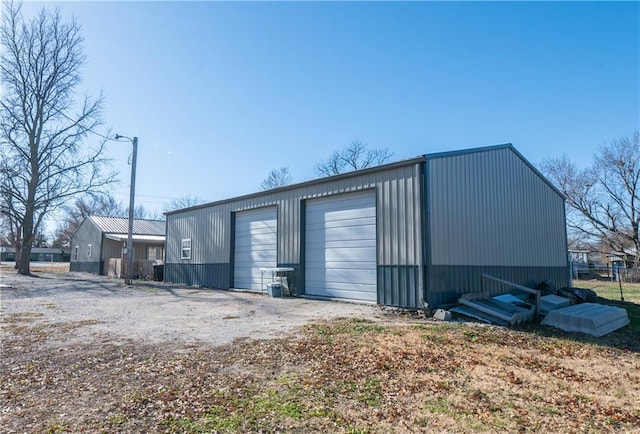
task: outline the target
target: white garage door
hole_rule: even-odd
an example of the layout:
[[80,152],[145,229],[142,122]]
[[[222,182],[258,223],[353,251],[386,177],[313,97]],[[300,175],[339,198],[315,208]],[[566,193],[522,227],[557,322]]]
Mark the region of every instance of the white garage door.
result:
[[377,302],[376,251],[376,217],[375,192],[341,195],[337,197],[307,201],[306,209],[305,292],[309,295],[372,301]]
[[234,283],[234,288],[261,290],[261,275],[260,268],[276,267],[277,259],[277,218],[276,207],[256,210],[237,213],[235,223]]

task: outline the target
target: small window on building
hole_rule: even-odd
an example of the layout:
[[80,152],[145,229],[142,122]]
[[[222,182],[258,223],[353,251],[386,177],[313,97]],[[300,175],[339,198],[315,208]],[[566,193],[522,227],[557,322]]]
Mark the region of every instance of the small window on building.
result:
[[87,256],[89,259],[92,255],[92,244],[88,244],[87,249]]
[[79,247],[80,246],[75,246],[74,251],[74,256],[73,254],[74,261],[78,261]]
[[182,239],[181,258],[182,259],[191,259],[191,239]]
[[153,246],[148,246],[147,249],[147,259],[150,260],[154,260],[158,259],[157,251],[157,247]]

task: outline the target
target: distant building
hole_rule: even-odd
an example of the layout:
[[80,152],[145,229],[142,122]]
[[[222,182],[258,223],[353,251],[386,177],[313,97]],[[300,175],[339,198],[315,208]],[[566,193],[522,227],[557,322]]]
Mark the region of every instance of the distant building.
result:
[[[87,272],[97,274],[120,276],[123,272],[124,263],[123,259],[128,237],[128,218],[89,216],[83,221],[71,238],[71,250],[70,271]],[[133,247],[135,263],[133,272],[146,275],[151,273],[150,265],[163,263],[164,257],[165,231],[165,221],[135,219],[133,223]]]
[[606,255],[608,261],[612,267],[617,268],[632,268],[636,265],[637,257],[637,252],[635,248],[627,249],[623,251],[613,251]]
[[589,262],[589,257],[590,251],[588,250],[582,250],[570,249],[569,252],[569,259],[571,263],[576,264],[588,264]]
[[582,249],[569,249],[569,259],[571,272],[573,279],[579,279],[581,274],[586,274],[590,273],[589,266],[589,257],[590,251]]
[[[69,257],[62,248],[32,248],[30,257],[30,261],[47,262],[69,262]],[[13,247],[0,246],[0,261],[15,262],[16,260],[16,249]]]
[[397,307],[419,309],[456,303],[461,294],[482,291],[497,293],[505,290],[504,285],[482,279],[483,273],[531,287],[548,280],[558,287],[569,286],[569,277],[564,197],[513,146],[509,144],[490,147],[425,155],[406,160],[169,212],[167,216],[167,249],[164,281],[215,288],[238,288],[259,290],[262,286],[261,269],[276,267],[292,268],[287,277],[292,295],[355,300]]

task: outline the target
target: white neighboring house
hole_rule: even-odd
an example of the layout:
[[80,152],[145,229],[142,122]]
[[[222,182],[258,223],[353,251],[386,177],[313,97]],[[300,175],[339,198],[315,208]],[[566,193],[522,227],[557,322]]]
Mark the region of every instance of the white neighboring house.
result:
[[582,249],[569,249],[568,253],[571,272],[572,278],[577,279],[579,278],[581,274],[589,274],[589,255],[590,251]]

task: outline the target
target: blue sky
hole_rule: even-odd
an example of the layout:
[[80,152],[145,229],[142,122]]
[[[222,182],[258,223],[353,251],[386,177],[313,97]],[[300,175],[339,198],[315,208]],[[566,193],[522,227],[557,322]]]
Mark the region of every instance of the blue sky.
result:
[[[75,15],[83,29],[87,59],[79,91],[105,94],[104,131],[139,137],[136,203],[159,211],[165,202],[188,194],[212,201],[254,192],[271,169],[288,166],[296,182],[317,178],[314,165],[357,138],[373,147],[389,147],[397,160],[427,153],[506,143],[511,143],[535,165],[547,156],[567,154],[581,166],[588,165],[599,145],[640,129],[640,2],[491,2],[331,3],[105,2],[46,2],[46,8],[59,6],[65,16]],[[112,143],[109,150],[122,181],[114,190],[119,200],[128,203],[129,144]],[[37,10],[43,3],[25,3],[27,14]]]

